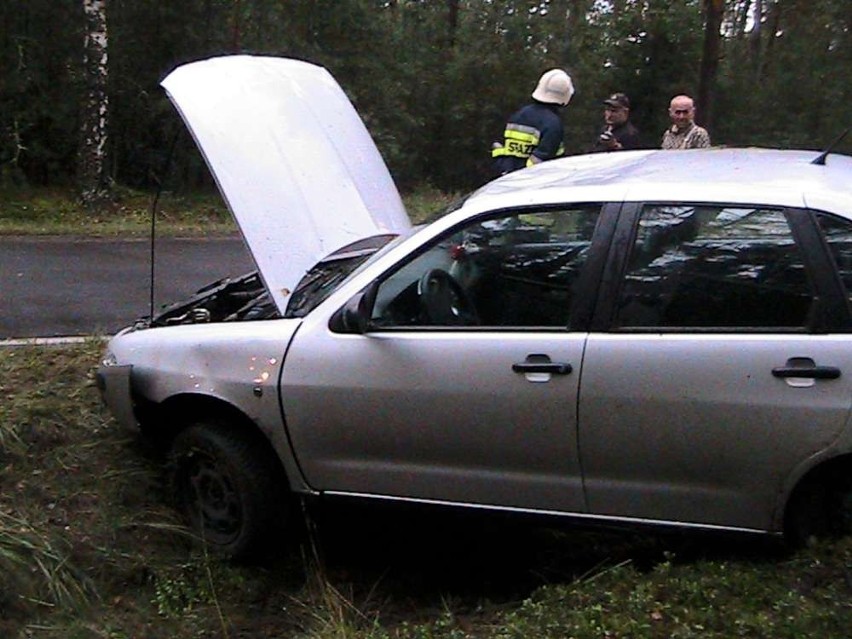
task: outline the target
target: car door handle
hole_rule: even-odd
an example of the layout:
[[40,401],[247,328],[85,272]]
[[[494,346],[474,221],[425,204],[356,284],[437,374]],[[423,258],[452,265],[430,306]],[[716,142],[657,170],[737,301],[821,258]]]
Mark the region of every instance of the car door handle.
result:
[[824,379],[838,379],[841,375],[841,369],[831,366],[815,366],[807,368],[783,366],[785,367],[777,367],[772,369],[772,375],[779,378],[801,378]]
[[547,373],[561,375],[566,375],[571,373],[573,369],[572,364],[565,362],[555,362],[551,361],[549,355],[531,354],[522,362],[517,362],[512,365],[513,372],[520,373]]

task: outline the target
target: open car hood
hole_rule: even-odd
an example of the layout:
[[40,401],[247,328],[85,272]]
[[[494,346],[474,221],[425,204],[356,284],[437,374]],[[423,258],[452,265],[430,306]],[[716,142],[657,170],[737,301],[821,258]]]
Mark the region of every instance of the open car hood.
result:
[[214,58],[178,67],[161,82],[194,137],[219,186],[226,203],[234,215],[274,303],[283,315],[290,295],[308,269],[325,256],[346,245],[372,235],[403,232],[411,226],[400,197],[385,164],[360,117],[336,81],[324,68],[298,60],[240,55]]

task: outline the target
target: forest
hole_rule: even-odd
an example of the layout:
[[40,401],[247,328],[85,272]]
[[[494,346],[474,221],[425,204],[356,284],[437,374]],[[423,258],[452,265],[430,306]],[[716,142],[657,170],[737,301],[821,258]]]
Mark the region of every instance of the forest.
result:
[[[234,53],[295,57],[325,66],[336,77],[360,113],[402,190],[425,184],[446,191],[468,190],[488,179],[490,143],[499,137],[506,117],[528,98],[541,72],[559,66],[571,73],[577,92],[563,114],[568,154],[589,152],[602,122],[602,100],[615,91],[626,92],[632,101],[632,117],[647,148],[659,147],[671,97],[682,92],[696,97],[699,123],[708,128],[714,145],[823,149],[852,124],[843,109],[852,101],[852,2],[845,0],[178,0],[3,0],[0,11],[0,186],[71,186],[109,190],[114,184],[139,189],[195,190],[211,185],[205,166],[158,82],[180,63]],[[852,144],[847,138],[836,149],[848,152]]]

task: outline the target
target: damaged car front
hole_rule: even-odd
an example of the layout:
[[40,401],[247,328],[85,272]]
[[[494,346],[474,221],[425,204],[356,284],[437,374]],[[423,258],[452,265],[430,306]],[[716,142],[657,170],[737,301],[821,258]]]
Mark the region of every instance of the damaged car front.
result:
[[[325,300],[337,287],[386,246],[391,247],[398,236],[387,234],[370,237],[338,250],[318,263],[306,273],[293,293],[283,315],[279,312],[258,272],[254,271],[238,277],[224,278],[202,288],[187,299],[165,305],[155,315],[140,318],[113,338],[104,357],[98,373],[98,382],[105,401],[121,423],[146,426],[152,420],[144,418],[146,398],[133,392],[130,383],[131,364],[120,364],[116,351],[129,340],[127,335],[148,329],[194,325],[211,325],[279,319],[300,319]],[[158,349],[155,343],[151,346],[136,346],[132,354],[120,359],[136,358],[151,348]],[[153,339],[158,340],[165,334],[159,331]],[[226,336],[232,329],[224,328]],[[137,372],[142,362],[137,362]]]
[[381,157],[357,113],[335,80],[321,67],[294,60],[248,56],[228,56],[182,66],[167,76],[162,84],[195,139],[246,242],[258,270],[239,277],[222,279],[126,328],[110,340],[97,376],[103,398],[118,422],[139,427],[172,447],[180,432],[187,443],[177,454],[186,477],[177,492],[185,510],[202,509],[201,519],[191,522],[219,547],[235,557],[248,552],[256,531],[272,521],[260,513],[252,535],[241,529],[246,507],[227,486],[233,480],[208,456],[198,451],[212,439],[228,450],[240,448],[229,434],[209,429],[193,438],[193,424],[222,421],[245,425],[243,437],[269,452],[253,456],[269,466],[262,473],[279,479],[266,488],[284,499],[289,476],[292,489],[305,489],[286,438],[277,392],[281,363],[303,317],[397,236],[411,231],[401,199]]

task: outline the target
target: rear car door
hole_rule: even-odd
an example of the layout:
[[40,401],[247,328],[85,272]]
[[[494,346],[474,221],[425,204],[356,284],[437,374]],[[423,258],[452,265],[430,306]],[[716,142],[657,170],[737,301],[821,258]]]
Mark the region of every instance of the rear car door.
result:
[[626,255],[612,257],[607,269],[612,284],[602,297],[587,346],[580,402],[580,448],[590,512],[605,516],[767,530],[779,526],[778,500],[801,465],[831,444],[847,423],[852,393],[852,351],[849,347],[849,316],[847,304],[820,232],[808,211],[749,206],[685,204],[636,205],[634,215],[622,218],[617,235],[629,249]]
[[331,493],[352,493],[535,509],[583,511],[584,505],[577,447],[577,397],[588,318],[595,297],[581,293],[599,274],[604,262],[604,246],[614,228],[615,210],[602,217],[600,203],[559,208],[510,210],[465,223],[431,242],[380,277],[367,333],[354,334],[329,330],[329,316],[315,313],[307,318],[286,357],[282,380],[283,407],[290,437],[305,477],[312,487]]

